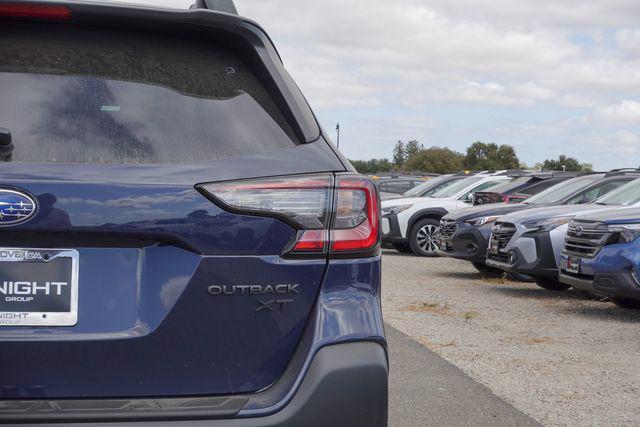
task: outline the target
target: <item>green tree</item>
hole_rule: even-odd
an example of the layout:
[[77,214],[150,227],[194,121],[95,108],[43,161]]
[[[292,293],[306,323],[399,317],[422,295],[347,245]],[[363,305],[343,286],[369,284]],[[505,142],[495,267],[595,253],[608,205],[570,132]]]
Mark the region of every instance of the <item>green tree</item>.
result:
[[400,167],[404,165],[407,159],[405,145],[401,140],[398,140],[394,148],[393,153],[393,163],[398,166]]
[[508,145],[499,145],[492,143],[485,143],[477,141],[467,148],[464,164],[466,169],[475,170],[488,170],[517,169],[521,166],[513,147]]
[[421,144],[416,140],[412,140],[408,142],[407,143],[405,147],[405,161],[407,161],[416,155],[421,151],[424,150],[424,146]]
[[387,172],[393,170],[393,164],[387,159],[372,159],[370,160],[350,160],[351,163],[358,172],[364,174],[373,174],[381,172]]
[[465,155],[446,148],[432,147],[427,149],[423,149],[406,161],[405,165],[405,169],[425,172],[438,173],[442,174],[447,173],[457,172],[463,169]]
[[541,166],[543,170],[556,171],[560,171],[564,170],[569,171],[580,171],[591,172],[593,169],[592,165],[588,163],[580,163],[577,159],[567,156],[563,154],[558,157],[558,159],[548,159],[543,162]]

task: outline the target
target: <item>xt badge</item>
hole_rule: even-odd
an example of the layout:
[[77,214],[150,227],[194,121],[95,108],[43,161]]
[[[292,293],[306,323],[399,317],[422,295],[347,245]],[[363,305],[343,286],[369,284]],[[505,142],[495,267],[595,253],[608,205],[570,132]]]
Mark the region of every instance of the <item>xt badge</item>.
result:
[[[299,284],[280,284],[276,285],[213,285],[208,287],[208,293],[215,296],[248,295],[261,296],[265,297],[282,295],[299,294],[298,290]],[[295,301],[292,299],[277,299],[257,298],[258,307],[256,308],[255,312],[266,311],[275,312],[282,311],[286,306]]]
[[293,302],[292,298],[287,300],[274,300],[264,301],[258,300],[259,305],[255,311],[258,312],[264,310],[268,310],[274,312],[278,311],[282,311],[286,305]]

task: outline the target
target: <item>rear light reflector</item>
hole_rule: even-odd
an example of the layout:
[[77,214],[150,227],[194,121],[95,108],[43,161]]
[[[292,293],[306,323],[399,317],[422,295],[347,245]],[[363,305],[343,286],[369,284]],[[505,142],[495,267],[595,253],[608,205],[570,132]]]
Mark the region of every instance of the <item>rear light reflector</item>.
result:
[[310,253],[308,252],[317,253],[324,253],[327,239],[327,234],[326,230],[307,230],[303,231],[299,231],[296,241],[291,252]]
[[289,177],[234,181],[205,184],[199,186],[202,192],[224,209],[235,213],[278,218],[298,230],[294,239],[285,251],[284,256],[323,256],[328,253],[338,257],[361,256],[370,256],[378,253],[380,236],[379,223],[379,202],[377,189],[369,178],[358,175],[334,175],[325,174]]
[[0,3],[0,17],[23,18],[45,19],[54,20],[70,20],[72,13],[70,9],[64,6],[56,5],[8,3]]

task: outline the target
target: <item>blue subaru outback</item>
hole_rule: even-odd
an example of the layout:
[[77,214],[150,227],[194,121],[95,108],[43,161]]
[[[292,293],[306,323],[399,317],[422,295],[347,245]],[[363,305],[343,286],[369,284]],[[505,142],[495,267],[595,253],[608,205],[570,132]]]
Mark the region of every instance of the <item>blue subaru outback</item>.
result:
[[207,0],[183,11],[104,3],[0,1],[0,403],[0,423],[144,423],[193,426],[384,426],[387,422],[387,355],[380,303],[380,239],[378,191],[369,179],[358,174],[330,143],[261,26],[236,14],[232,2]]
[[608,297],[620,307],[640,309],[640,217],[640,208],[624,208],[614,210],[607,210],[578,216],[570,223],[560,263],[560,281],[579,290],[603,297]]

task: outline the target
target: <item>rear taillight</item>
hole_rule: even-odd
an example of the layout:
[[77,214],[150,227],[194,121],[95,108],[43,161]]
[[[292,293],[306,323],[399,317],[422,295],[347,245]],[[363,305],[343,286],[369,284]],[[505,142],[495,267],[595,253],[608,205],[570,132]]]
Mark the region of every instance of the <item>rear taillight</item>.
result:
[[379,200],[375,185],[366,177],[355,175],[330,175],[326,174],[289,177],[234,181],[205,184],[199,187],[202,191],[221,207],[229,211],[242,214],[275,217],[289,224],[298,231],[283,255],[290,256],[317,256],[329,254],[335,257],[369,256],[379,252]]
[[331,232],[331,252],[335,254],[350,252],[365,251],[377,245],[379,240],[379,207],[378,194],[374,184],[367,178],[355,176],[337,176],[335,218]]
[[52,20],[67,20],[71,19],[72,13],[70,9],[64,6],[58,5],[37,4],[21,3],[0,3],[0,17],[15,18],[37,19]]

